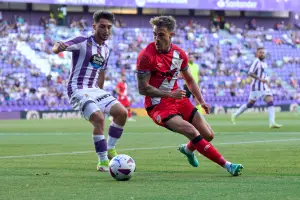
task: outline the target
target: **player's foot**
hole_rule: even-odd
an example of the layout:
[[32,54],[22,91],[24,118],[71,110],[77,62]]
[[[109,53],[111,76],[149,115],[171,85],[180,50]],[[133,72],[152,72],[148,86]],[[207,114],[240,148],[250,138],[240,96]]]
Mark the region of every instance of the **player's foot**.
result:
[[179,146],[178,150],[182,153],[187,157],[190,164],[194,167],[198,167],[199,163],[197,159],[197,158],[193,152],[191,153],[186,153],[185,148],[185,146],[187,145],[183,144]]
[[275,123],[273,124],[272,124],[268,127],[273,128],[275,128],[280,129],[278,128],[282,127],[282,125]]
[[110,160],[116,156],[118,155],[116,149],[108,149],[108,157]]
[[104,160],[106,161],[100,161],[97,165],[97,171],[104,172],[108,172],[109,170],[109,160]]
[[243,168],[244,168],[242,164],[231,164],[229,168],[226,170],[233,176],[237,176],[241,175],[241,172]]
[[231,117],[232,124],[234,124],[235,126],[236,122],[236,118],[234,114],[232,114]]
[[128,118],[127,121],[135,122],[136,120],[132,118]]

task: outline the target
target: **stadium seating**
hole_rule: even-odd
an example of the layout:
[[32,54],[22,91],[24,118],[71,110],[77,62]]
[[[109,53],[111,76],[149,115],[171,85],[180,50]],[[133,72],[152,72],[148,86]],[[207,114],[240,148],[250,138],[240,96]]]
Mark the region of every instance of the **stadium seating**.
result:
[[[300,47],[292,39],[291,30],[253,30],[249,31],[236,28],[225,30],[212,31],[195,23],[195,24],[180,27],[173,41],[189,53],[195,54],[201,71],[201,80],[200,85],[207,102],[212,105],[231,106],[237,106],[248,100],[251,79],[247,75],[248,68],[254,57],[254,50],[259,46],[264,46],[267,51],[267,61],[270,67],[269,71],[276,104],[288,104],[296,101],[300,101],[299,96],[300,91],[299,87],[300,83],[296,77],[300,77]],[[1,46],[0,77],[1,84],[0,91],[0,111],[41,110],[66,110],[71,109],[65,92],[71,59],[70,53],[55,55],[51,54],[51,48],[54,42],[78,35],[87,35],[92,33],[91,29],[81,31],[77,28],[57,27],[53,24],[46,30],[42,27],[36,25],[28,26],[29,34],[23,34],[27,31],[22,30],[22,25],[17,29],[7,28],[8,34],[0,39]],[[107,80],[105,85],[106,89],[112,91],[121,74],[125,73],[128,81],[130,93],[133,100],[133,107],[143,107],[143,97],[138,94],[134,69],[138,52],[152,40],[152,30],[148,28],[123,28],[115,27],[112,39],[107,42],[112,51],[108,66]],[[51,72],[47,74],[43,73],[40,66],[26,56],[22,50],[17,48],[18,43],[25,40],[30,49],[35,50],[35,55],[48,61],[51,66]],[[291,77],[294,77],[296,86],[291,84]],[[183,85],[183,80],[179,80],[179,84]],[[264,102],[258,102],[259,106]]]

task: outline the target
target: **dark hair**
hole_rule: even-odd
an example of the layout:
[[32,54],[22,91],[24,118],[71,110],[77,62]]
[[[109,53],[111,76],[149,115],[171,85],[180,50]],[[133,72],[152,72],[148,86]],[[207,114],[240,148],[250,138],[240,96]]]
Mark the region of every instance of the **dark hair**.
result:
[[263,50],[265,48],[263,47],[258,47],[256,51]]
[[158,16],[150,19],[150,24],[153,26],[164,27],[166,28],[171,32],[175,31],[176,27],[176,21],[174,17],[170,16]]
[[93,15],[93,19],[94,23],[96,23],[101,19],[106,19],[112,22],[113,23],[115,19],[114,14],[108,11],[103,10],[100,10],[96,11]]

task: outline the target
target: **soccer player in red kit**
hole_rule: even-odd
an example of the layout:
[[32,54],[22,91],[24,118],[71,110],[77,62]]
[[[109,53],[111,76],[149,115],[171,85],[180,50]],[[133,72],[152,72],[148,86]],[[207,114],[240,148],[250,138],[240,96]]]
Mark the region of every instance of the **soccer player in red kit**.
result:
[[170,43],[176,27],[176,20],[171,16],[159,16],[151,19],[150,22],[153,28],[154,42],[150,43],[147,47],[140,52],[137,61],[137,76],[139,93],[145,96],[145,107],[148,114],[155,123],[168,129],[186,136],[191,141],[187,144],[181,145],[178,150],[182,153],[187,156],[189,163],[196,168],[199,164],[194,152],[196,150],[204,156],[223,167],[233,176],[239,176],[243,167],[241,164],[233,164],[226,160],[209,141],[213,140],[214,133],[209,124],[200,115],[190,101],[186,96],[186,91],[178,88],[177,79],[180,72],[189,89],[195,97],[200,103],[203,109],[208,113],[210,112],[210,107],[204,100],[200,91],[199,87],[195,82],[188,68],[188,60],[185,52],[177,46]]
[[122,75],[121,80],[117,85],[115,90],[118,95],[118,100],[128,111],[128,121],[134,121],[136,120],[132,119],[132,113],[130,108],[131,104],[131,103],[128,97],[128,87],[126,81],[126,76],[124,75]]

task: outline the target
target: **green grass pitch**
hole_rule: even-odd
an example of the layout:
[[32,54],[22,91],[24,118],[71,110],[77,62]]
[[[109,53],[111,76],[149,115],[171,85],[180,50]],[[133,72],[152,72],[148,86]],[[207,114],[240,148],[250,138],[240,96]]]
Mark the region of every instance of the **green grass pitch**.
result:
[[[124,153],[133,157],[136,162],[137,168],[135,175],[129,182],[118,182],[112,179],[108,173],[101,173],[96,171],[96,163],[97,159],[92,145],[91,126],[84,120],[0,121],[0,199],[7,200],[29,199],[33,200],[52,199],[63,200],[67,199],[128,200],[167,200],[220,199],[224,200],[243,199],[261,200],[276,199],[293,200],[300,199],[300,115],[288,113],[277,113],[277,122],[285,125],[279,130],[272,130],[268,128],[268,118],[266,114],[243,114],[237,121],[237,125],[231,125],[229,115],[213,115],[205,117],[215,130],[215,138],[212,142],[229,161],[243,164],[245,168],[242,175],[238,177],[232,177],[222,168],[203,157],[197,154],[200,164],[198,168],[194,168],[189,165],[185,157],[176,150],[177,145],[188,141],[183,136],[176,134],[157,126],[147,117],[137,118],[137,122],[128,122],[118,146],[119,153]],[[110,122],[106,122],[106,130]]]

